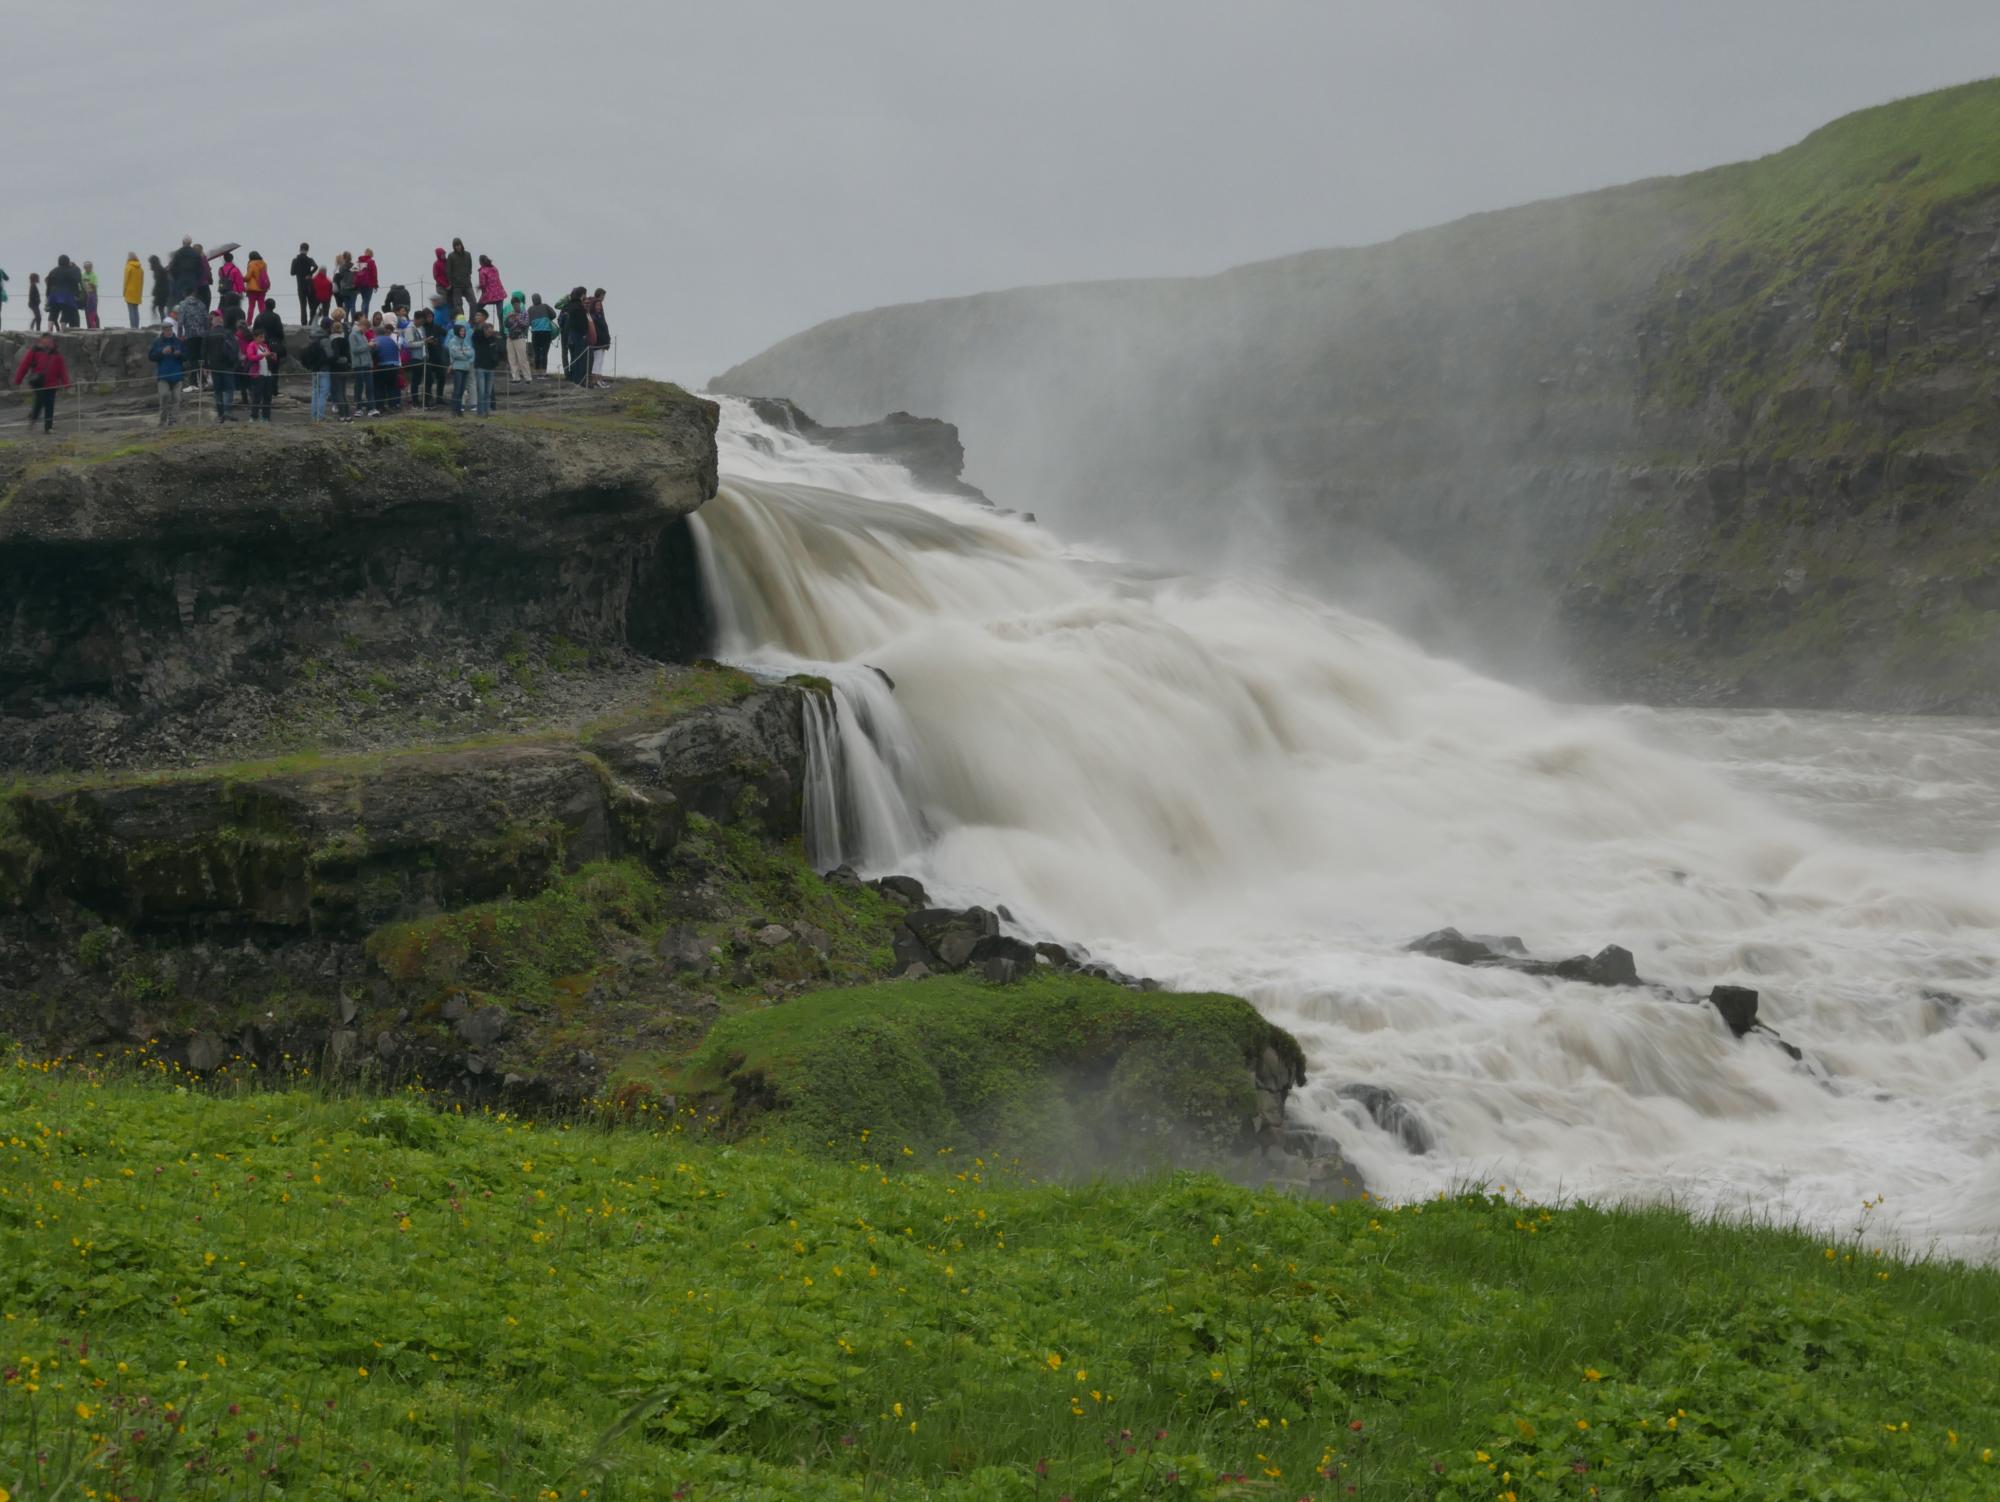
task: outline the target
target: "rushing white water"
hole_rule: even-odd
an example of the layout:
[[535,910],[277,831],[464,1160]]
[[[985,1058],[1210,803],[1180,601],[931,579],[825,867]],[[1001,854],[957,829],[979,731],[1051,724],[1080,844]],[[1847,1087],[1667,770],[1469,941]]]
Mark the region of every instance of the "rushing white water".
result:
[[[814,810],[817,851],[877,871],[910,870],[953,897],[1005,901],[1030,932],[1079,941],[1123,969],[1248,996],[1305,1044],[1314,1078],[1295,1105],[1335,1135],[1379,1190],[1408,1196],[1476,1178],[1548,1197],[1649,1198],[1781,1216],[1991,1259],[2000,1239],[2000,726],[1831,716],[1733,716],[1566,709],[1431,656],[1378,626],[1260,580],[1163,577],[1113,559],[1078,555],[1029,523],[918,490],[899,466],[819,450],[724,397],[723,490],[698,518],[729,657],[833,677],[841,713],[823,763],[840,787]],[[1734,1041],[1713,1010],[1656,996],[1453,966],[1405,952],[1412,936],[1443,925],[1521,936],[1533,952],[1557,955],[1625,944],[1646,978],[1699,991],[1726,981],[1760,989],[1763,1016],[1809,1055],[1802,1067],[1765,1040]],[[1391,1087],[1424,1117],[1439,1147],[1413,1157],[1334,1092],[1349,1081]]]

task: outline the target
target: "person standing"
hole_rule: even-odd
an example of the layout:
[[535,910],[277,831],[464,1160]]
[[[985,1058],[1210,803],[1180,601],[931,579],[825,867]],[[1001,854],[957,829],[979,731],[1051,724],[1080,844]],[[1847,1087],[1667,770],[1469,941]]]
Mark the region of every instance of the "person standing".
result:
[[180,337],[186,349],[185,363],[196,389],[200,389],[203,379],[205,348],[211,316],[197,294],[191,292],[180,304],[177,315]]
[[140,327],[140,309],[145,297],[145,269],[135,251],[129,251],[122,278],[122,296],[128,310],[129,326],[133,329]]
[[204,360],[215,406],[217,424],[232,422],[231,410],[238,387],[237,378],[243,367],[241,347],[236,338],[224,329],[212,329],[203,342]]
[[488,310],[490,318],[497,323],[506,303],[506,292],[498,269],[487,255],[480,255],[478,259],[476,290],[477,306]]
[[167,320],[174,300],[171,294],[171,281],[167,266],[155,255],[148,258],[152,290],[151,299],[153,316],[156,323],[164,324]]
[[246,290],[246,282],[242,268],[235,261],[233,251],[224,251],[221,256],[221,266],[218,276],[221,292],[221,304],[226,316],[230,310],[242,308]]
[[252,423],[271,423],[273,389],[275,383],[275,355],[270,346],[256,332],[253,325],[246,322],[240,350],[249,391],[250,419]]
[[330,390],[338,416],[342,422],[350,420],[349,381],[352,365],[351,347],[343,318],[336,312],[323,326]]
[[302,346],[299,360],[310,376],[310,398],[309,421],[318,422],[325,420],[331,394],[331,376],[328,367],[328,353],[325,330],[307,327],[300,331]]
[[377,412],[393,411],[399,406],[398,391],[402,361],[402,349],[392,329],[385,323],[377,328],[372,339],[374,363],[374,373],[372,405]]
[[468,318],[462,313],[455,318],[453,329],[444,342],[449,363],[451,379],[451,407],[454,417],[463,416],[465,391],[475,365],[475,351]]
[[155,369],[159,408],[159,427],[170,427],[177,424],[180,405],[180,390],[185,371],[186,347],[171,326],[164,326],[147,353]]
[[82,292],[81,274],[66,255],[59,255],[57,264],[45,277],[48,302],[49,325],[51,330],[76,327],[78,307]]
[[34,393],[27,423],[31,430],[39,416],[45,433],[52,432],[58,392],[69,386],[69,375],[53,331],[45,331],[23,354],[14,374],[14,384],[18,387],[25,386]]
[[85,259],[82,269],[82,303],[88,328],[95,330],[100,328],[99,313],[99,280],[94,270],[94,262]]
[[40,274],[31,272],[29,278],[27,299],[30,317],[29,326],[30,331],[39,331],[42,327],[42,310],[43,306]]
[[365,323],[358,319],[351,319],[348,325],[348,341],[355,415],[359,417],[380,415],[373,405],[374,373],[374,354],[372,337]]
[[563,303],[560,318],[560,326],[565,364],[565,378],[582,387],[589,382],[589,365],[594,338],[593,328],[588,308],[588,296],[585,287],[577,286]]
[[516,290],[508,304],[504,324],[510,380],[526,383],[533,380],[529,349],[532,330],[526,295]]
[[495,374],[505,358],[506,339],[501,330],[494,326],[485,308],[475,310],[472,320],[472,339],[474,350],[474,381],[477,415],[483,417],[491,416],[495,409]]
[[355,266],[355,285],[359,300],[360,311],[365,315],[369,312],[375,293],[379,286],[379,272],[372,248],[365,248]]
[[332,314],[333,284],[327,267],[321,266],[315,270],[309,285],[312,299],[312,317],[317,320],[326,320]]
[[172,299],[176,304],[199,291],[202,275],[202,259],[189,236],[184,236],[180,247],[172,252],[167,263],[171,282]]
[[356,317],[356,278],[352,253],[343,251],[336,255],[332,280],[334,295],[338,305],[350,321]]
[[4,268],[0,268],[0,327],[4,327],[5,304],[8,300],[7,285],[9,278]]
[[444,314],[439,311],[425,310],[423,328],[426,364],[424,374],[425,404],[428,408],[438,408],[444,406],[446,381],[449,365],[449,355],[446,345],[448,331]]
[[310,327],[314,321],[317,310],[317,301],[314,291],[314,276],[320,269],[317,261],[309,254],[309,243],[301,242],[298,253],[291,262],[291,273],[295,281],[300,307],[300,325],[302,329]]
[[532,342],[532,368],[537,378],[548,373],[548,352],[556,332],[556,314],[539,293],[534,293],[528,309]]
[[411,294],[402,283],[391,284],[384,295],[383,309],[402,318],[408,318],[412,308]]
[[259,316],[267,304],[271,287],[269,266],[259,251],[252,250],[244,271],[244,284],[246,295],[246,311],[253,320]]
[[462,313],[469,312],[474,294],[473,259],[459,238],[453,238],[451,251],[447,259],[447,268],[451,309],[454,319]]
[[607,370],[612,343],[607,319],[604,308],[605,289],[597,288],[591,299],[590,310],[594,330],[591,362],[593,387],[604,388],[610,386]]

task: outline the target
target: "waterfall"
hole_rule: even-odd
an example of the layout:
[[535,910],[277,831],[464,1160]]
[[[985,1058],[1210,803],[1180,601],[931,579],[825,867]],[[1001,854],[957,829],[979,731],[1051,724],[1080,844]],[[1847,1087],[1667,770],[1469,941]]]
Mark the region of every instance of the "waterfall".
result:
[[[721,492],[694,520],[727,657],[757,668],[827,677],[832,700],[811,710],[810,840],[816,861],[916,873],[947,898],[1007,903],[1029,933],[1082,942],[1120,968],[1247,996],[1305,1044],[1313,1080],[1296,1103],[1390,1193],[1416,1195],[1474,1177],[1550,1195],[1656,1198],[1851,1227],[1861,1201],[1888,1194],[1872,1221],[1910,1238],[1986,1255],[2000,1229],[2000,922],[2000,728],[1802,716],[1708,717],[1562,707],[1429,655],[1378,625],[1258,577],[1184,578],[1072,546],[1019,519],[920,489],[893,463],[821,450],[724,397]],[[1412,936],[1444,926],[1522,936],[1538,954],[1630,947],[1645,977],[1691,994],[1722,982],[1759,988],[1766,1017],[1809,1054],[1807,1067],[1672,996],[1454,966],[1406,951]],[[1338,1092],[1345,1083],[1391,1088],[1431,1130],[1437,1150],[1416,1158]],[[1914,834],[1938,797],[1953,799],[1958,849]]]

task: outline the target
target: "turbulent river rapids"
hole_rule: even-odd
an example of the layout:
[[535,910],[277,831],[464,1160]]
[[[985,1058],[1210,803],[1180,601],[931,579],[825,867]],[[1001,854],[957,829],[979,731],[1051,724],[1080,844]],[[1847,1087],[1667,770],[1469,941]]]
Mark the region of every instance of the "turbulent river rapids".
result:
[[[1401,1199],[1477,1182],[1545,1199],[1648,1200],[1789,1220],[1990,1262],[2000,1258],[2000,723],[1849,716],[1562,707],[1433,656],[1371,622],[1258,578],[1173,576],[1064,543],[1032,523],[920,490],[900,466],[816,448],[724,397],[721,492],[695,519],[725,657],[751,667],[828,676],[839,711],[820,738],[809,835],[820,864],[914,873],[949,899],[1007,904],[1028,936],[1077,941],[1122,970],[1246,996],[1303,1042],[1313,1077],[1292,1108],[1336,1138],[1379,1193]],[[1763,1017],[1806,1053],[1802,1064],[1759,1036],[1735,1040],[1714,1010],[1655,994],[1461,967],[1407,952],[1413,937],[1442,926],[1522,937],[1533,953],[1559,956],[1623,944],[1646,979],[1700,994],[1719,982],[1758,988]],[[1416,1155],[1336,1092],[1350,1082],[1391,1088],[1423,1118],[1436,1144]]]

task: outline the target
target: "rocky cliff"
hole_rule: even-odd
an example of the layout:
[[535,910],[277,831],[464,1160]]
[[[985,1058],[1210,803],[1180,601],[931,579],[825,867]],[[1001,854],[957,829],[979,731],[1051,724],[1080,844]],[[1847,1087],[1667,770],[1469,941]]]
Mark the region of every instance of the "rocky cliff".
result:
[[559,650],[668,660],[695,654],[706,634],[685,517],[715,492],[717,407],[669,386],[627,382],[613,399],[555,416],[523,411],[476,426],[413,418],[364,426],[196,427],[102,435],[67,445],[30,437],[0,444],[0,769],[36,772],[238,755],[274,749],[312,707],[307,739],[320,746],[338,738],[344,714],[318,693],[322,675],[344,668],[356,692],[438,704],[499,673],[502,657]]
[[1574,669],[1560,687],[1662,700],[1969,710],[2000,704],[2000,82],[1986,81],[1846,117],[1773,158],[1478,217],[1369,248],[1315,252],[1198,279],[1028,289],[858,313],[800,334],[715,379],[716,390],[786,394],[835,423],[917,405],[955,421],[967,436],[975,478],[1003,504],[1032,507],[1054,524],[1197,562],[1230,555],[1277,563],[1444,646],[1520,672]]

